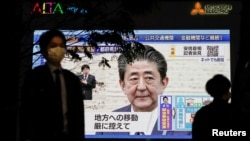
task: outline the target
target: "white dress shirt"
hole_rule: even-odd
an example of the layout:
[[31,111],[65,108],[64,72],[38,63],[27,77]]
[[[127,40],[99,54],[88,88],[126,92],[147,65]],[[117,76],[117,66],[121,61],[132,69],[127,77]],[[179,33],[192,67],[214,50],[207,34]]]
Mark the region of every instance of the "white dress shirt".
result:
[[[151,112],[148,124],[146,129],[144,129],[143,133],[146,135],[151,135],[154,127],[157,121],[158,116],[157,112],[158,114],[157,107]],[[130,132],[130,135],[135,135],[135,132]],[[131,107],[131,112],[134,112],[132,105]]]

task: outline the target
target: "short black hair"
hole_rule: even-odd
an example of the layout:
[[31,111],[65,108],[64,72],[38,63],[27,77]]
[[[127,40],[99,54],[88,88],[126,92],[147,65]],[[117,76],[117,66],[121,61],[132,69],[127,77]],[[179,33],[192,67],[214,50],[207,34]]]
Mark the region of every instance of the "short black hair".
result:
[[40,51],[42,52],[48,49],[47,48],[47,47],[50,42],[51,41],[53,37],[58,37],[62,38],[63,42],[66,48],[66,38],[64,34],[60,30],[54,29],[50,29],[52,30],[49,30],[43,33],[42,34],[39,39],[38,44],[39,42]]
[[83,66],[82,64],[81,71],[85,69],[86,68],[90,69],[89,65],[85,64]]
[[164,95],[163,100],[166,99],[168,100],[168,98],[169,97],[165,96]]
[[124,78],[126,70],[127,64],[133,63],[134,60],[135,61],[140,61],[147,60],[147,61],[156,63],[158,72],[160,73],[161,79],[162,80],[166,77],[167,69],[167,62],[164,56],[161,52],[157,50],[152,46],[147,45],[143,45],[144,47],[144,49],[136,54],[135,55],[133,60],[131,60],[132,62],[128,62],[126,57],[124,53],[121,54],[118,58],[118,68],[119,76],[120,80],[124,80]]
[[207,81],[206,86],[206,90],[212,97],[216,97],[221,98],[227,91],[228,93],[231,87],[231,83],[229,79],[223,75],[222,74],[218,74],[214,76],[214,77]]

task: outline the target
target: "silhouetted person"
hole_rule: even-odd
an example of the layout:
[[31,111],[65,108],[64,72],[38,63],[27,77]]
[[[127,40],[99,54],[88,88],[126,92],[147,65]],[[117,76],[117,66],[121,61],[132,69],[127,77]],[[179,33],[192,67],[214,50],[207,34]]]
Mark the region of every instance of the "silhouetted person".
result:
[[103,66],[104,69],[106,65],[108,67],[111,68],[111,67],[109,63],[108,64],[109,60],[108,60],[104,57],[102,57],[102,59],[99,63],[99,67],[102,66]]
[[212,139],[212,138],[217,136],[218,135],[218,131],[229,131],[233,128],[232,121],[232,115],[231,106],[228,102],[231,97],[231,91],[230,93],[231,84],[230,80],[224,76],[220,74],[218,74],[206,82],[206,89],[207,93],[213,97],[213,101],[209,104],[203,107],[195,113],[192,129],[192,136],[193,140],[201,141],[205,140],[209,138]]
[[76,75],[68,70],[62,68],[61,62],[66,52],[66,40],[64,35],[61,31],[53,29],[45,32],[40,36],[39,43],[40,49],[42,54],[46,60],[46,64],[37,67],[27,73],[22,91],[20,110],[20,116],[19,120],[20,126],[19,133],[20,131],[20,141],[82,141],[84,137],[84,123],[83,102],[80,79]]
[[77,55],[78,50],[77,46],[76,48],[75,46],[73,50],[67,50],[67,54],[68,52],[71,56],[71,61],[75,60],[74,61],[74,62],[79,61],[83,60],[82,59],[79,55],[78,53]]
[[93,59],[93,56],[90,51],[87,50],[87,48],[84,48],[84,52],[85,54],[89,59]]

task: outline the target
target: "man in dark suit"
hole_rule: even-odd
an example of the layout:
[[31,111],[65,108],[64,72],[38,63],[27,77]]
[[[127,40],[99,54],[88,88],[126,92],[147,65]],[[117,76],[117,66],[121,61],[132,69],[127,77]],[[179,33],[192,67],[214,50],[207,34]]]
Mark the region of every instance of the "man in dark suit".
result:
[[206,90],[209,95],[213,97],[213,101],[209,104],[205,106],[204,106],[196,112],[192,126],[192,138],[194,141],[198,141],[206,139],[213,139],[217,136],[219,131],[227,131],[234,130],[235,126],[233,123],[234,123],[235,118],[233,118],[233,113],[231,104],[228,102],[231,97],[231,93],[230,91],[231,87],[231,83],[229,79],[223,75],[221,74],[217,74],[212,77],[212,78],[208,80],[205,86]]
[[163,103],[161,103],[161,107],[168,108],[172,108],[172,106],[168,101],[168,97],[167,96],[163,96]]
[[167,72],[167,63],[163,55],[153,47],[145,45],[145,50],[137,53],[134,57],[134,59],[129,61],[124,54],[121,54],[118,59],[118,63],[119,79],[120,86],[123,92],[127,97],[130,104],[128,105],[113,111],[114,112],[151,112],[149,123],[144,123],[149,125],[144,130],[144,134],[140,131],[132,132],[97,132],[98,135],[103,134],[101,135],[113,134],[132,135],[136,135],[140,134],[151,135],[186,135],[191,133],[188,131],[162,131],[158,130],[158,123],[157,125],[158,117],[158,97],[164,93],[164,90],[167,86],[168,82],[168,78],[166,74]]
[[64,57],[66,50],[66,39],[63,33],[58,30],[53,29],[43,33],[39,40],[40,51],[46,60],[46,64],[37,67],[32,70],[28,71],[24,81],[20,104],[19,129],[20,137],[20,141],[42,141],[49,140],[72,141],[82,141],[84,138],[84,124],[83,101],[80,81],[78,77],[73,73],[61,67],[61,61]]
[[90,74],[89,71],[90,73],[90,69],[89,65],[86,64],[82,66],[81,69],[82,74],[79,77],[81,81],[82,88],[84,100],[92,100],[92,88],[93,90],[96,86],[96,81],[95,76]]

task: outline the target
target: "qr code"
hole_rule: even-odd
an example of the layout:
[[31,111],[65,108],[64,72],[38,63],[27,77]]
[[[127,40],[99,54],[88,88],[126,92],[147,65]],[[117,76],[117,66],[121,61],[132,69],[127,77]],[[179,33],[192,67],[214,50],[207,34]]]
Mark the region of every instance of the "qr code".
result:
[[215,46],[207,46],[207,57],[218,57],[219,55],[219,46],[217,45]]

